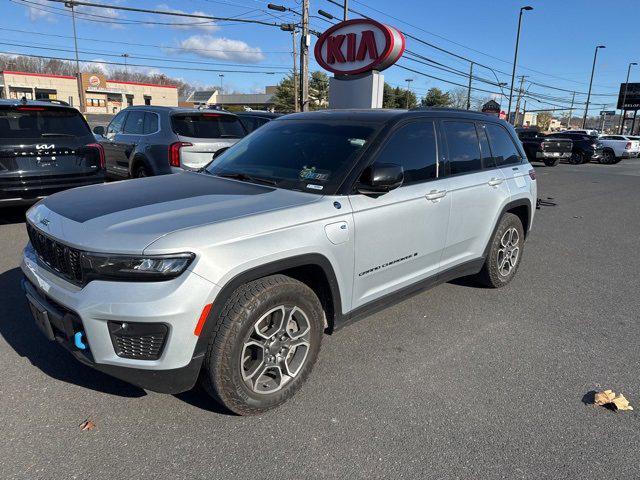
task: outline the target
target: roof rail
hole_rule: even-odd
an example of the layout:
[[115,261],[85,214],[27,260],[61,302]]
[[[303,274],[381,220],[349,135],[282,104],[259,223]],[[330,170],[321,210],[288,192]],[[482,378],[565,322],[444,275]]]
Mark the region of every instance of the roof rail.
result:
[[446,107],[426,106],[421,106],[419,107],[415,107],[409,110],[412,111],[418,111],[431,110],[444,111],[459,112],[470,113],[485,114],[485,112],[470,110],[459,108]]

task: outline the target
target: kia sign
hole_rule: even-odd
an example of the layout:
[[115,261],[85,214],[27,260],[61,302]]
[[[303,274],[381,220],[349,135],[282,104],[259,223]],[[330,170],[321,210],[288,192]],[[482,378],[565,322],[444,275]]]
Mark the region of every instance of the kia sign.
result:
[[394,28],[370,19],[354,19],[341,22],[330,28],[321,35],[315,46],[315,59],[325,69],[337,75],[355,75],[373,70],[382,71],[395,63],[403,54],[406,42],[401,32]]

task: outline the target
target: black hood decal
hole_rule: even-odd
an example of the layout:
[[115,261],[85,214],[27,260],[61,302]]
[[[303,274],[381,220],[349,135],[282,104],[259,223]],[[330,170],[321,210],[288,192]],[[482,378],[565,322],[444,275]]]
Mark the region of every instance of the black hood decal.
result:
[[273,188],[226,179],[209,175],[185,172],[136,180],[128,180],[65,191],[46,198],[43,203],[50,210],[74,221],[82,223],[92,219],[117,212],[154,204],[208,195],[253,195],[269,193]]

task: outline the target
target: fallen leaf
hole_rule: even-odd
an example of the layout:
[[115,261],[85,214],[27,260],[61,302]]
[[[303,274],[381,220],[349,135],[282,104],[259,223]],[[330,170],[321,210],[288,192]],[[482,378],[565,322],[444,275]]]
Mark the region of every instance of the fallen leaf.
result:
[[597,405],[602,406],[616,410],[633,410],[633,408],[630,404],[628,400],[621,394],[617,395],[616,393],[609,389],[608,390],[600,391],[596,392],[594,396],[594,403]]
[[607,404],[612,402],[616,395],[615,394],[612,390],[606,390],[604,391],[600,391],[595,393],[594,403],[600,406],[603,406]]
[[94,422],[89,419],[87,419],[79,425],[81,431],[89,431],[93,430],[96,426]]
[[629,403],[629,401],[623,396],[625,395],[620,394],[614,398],[612,402],[615,406],[617,410],[633,410],[633,408]]

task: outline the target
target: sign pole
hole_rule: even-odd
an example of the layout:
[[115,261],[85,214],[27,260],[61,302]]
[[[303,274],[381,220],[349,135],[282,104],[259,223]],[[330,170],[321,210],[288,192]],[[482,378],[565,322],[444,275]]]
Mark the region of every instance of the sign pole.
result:
[[635,62],[633,62],[628,65],[628,70],[625,83],[623,96],[622,103],[621,107],[622,107],[623,114],[621,117],[620,125],[619,130],[619,134],[623,134],[624,123],[626,114],[625,105],[626,100],[627,90],[629,79],[631,66],[636,65],[638,64]]

